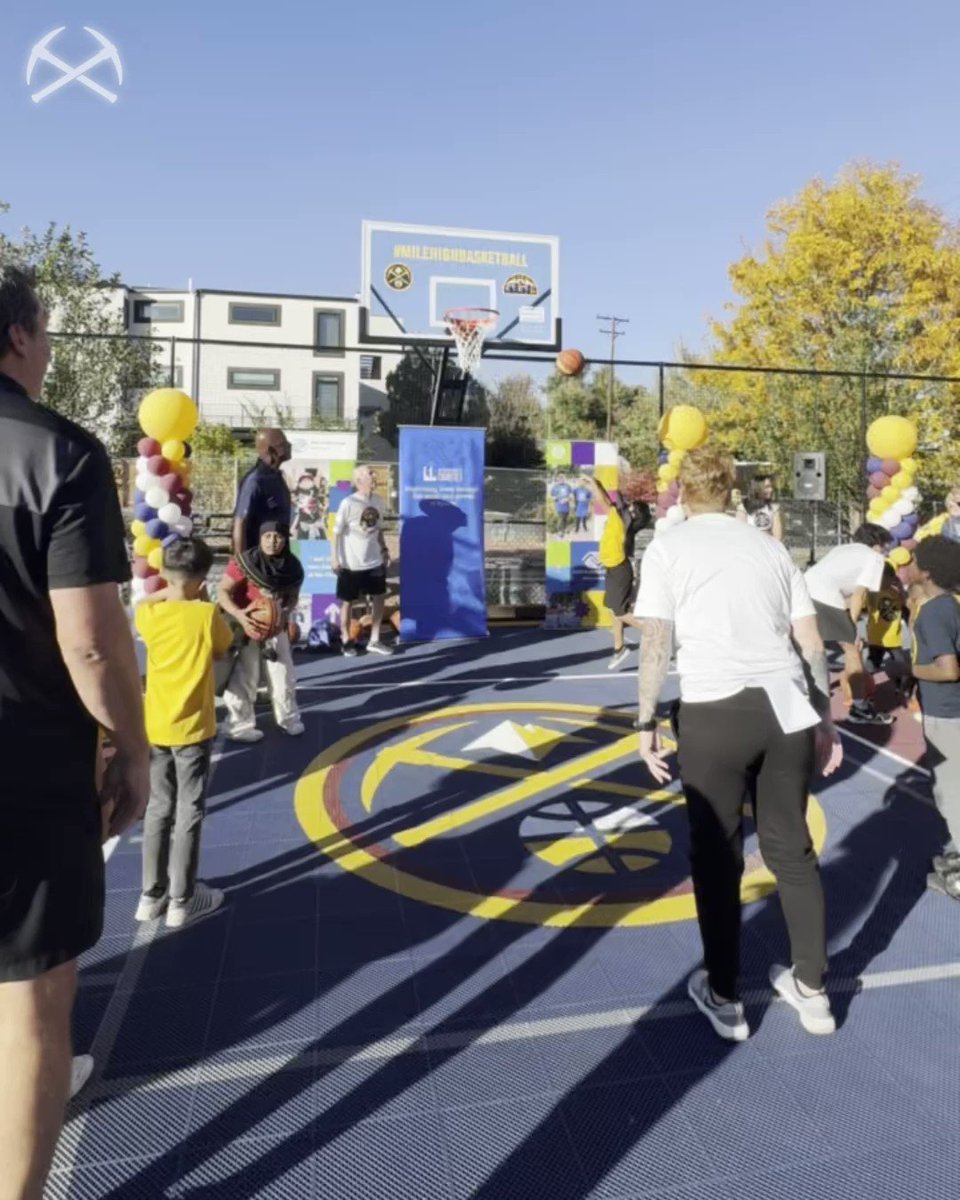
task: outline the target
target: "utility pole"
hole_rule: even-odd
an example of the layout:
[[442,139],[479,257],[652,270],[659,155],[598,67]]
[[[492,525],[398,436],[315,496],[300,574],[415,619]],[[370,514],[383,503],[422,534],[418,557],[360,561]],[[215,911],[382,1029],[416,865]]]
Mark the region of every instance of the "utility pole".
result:
[[610,327],[599,331],[610,336],[610,373],[608,385],[607,421],[606,440],[610,442],[612,435],[612,416],[614,396],[615,378],[614,374],[615,354],[615,343],[617,338],[623,334],[616,328],[623,324],[629,323],[629,319],[615,316],[602,315],[598,314],[596,320],[609,322]]

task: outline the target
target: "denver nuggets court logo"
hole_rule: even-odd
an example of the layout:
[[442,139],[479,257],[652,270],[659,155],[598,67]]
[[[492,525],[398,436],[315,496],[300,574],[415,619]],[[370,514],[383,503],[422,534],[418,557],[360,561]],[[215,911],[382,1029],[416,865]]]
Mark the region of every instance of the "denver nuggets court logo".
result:
[[383,274],[387,286],[396,291],[405,291],[412,285],[413,279],[412,270],[406,265],[401,263],[393,263],[388,266]]
[[[687,863],[686,813],[679,786],[650,787],[637,760],[637,737],[629,714],[574,704],[520,702],[456,706],[424,715],[383,721],[341,739],[317,758],[297,784],[295,803],[300,823],[321,854],[371,883],[427,904],[481,918],[555,926],[638,926],[693,919],[695,910]],[[748,854],[742,892],[745,902],[772,891],[773,878],[755,852]],[[823,811],[811,799],[810,826],[819,851],[826,835]]]
[[530,275],[517,273],[512,275],[505,280],[502,290],[504,295],[522,295],[534,297],[540,293],[535,280]]

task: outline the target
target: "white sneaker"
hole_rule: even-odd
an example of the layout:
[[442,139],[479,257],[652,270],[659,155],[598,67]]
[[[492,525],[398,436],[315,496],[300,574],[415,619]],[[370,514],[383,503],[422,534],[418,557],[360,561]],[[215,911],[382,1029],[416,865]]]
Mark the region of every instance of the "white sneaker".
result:
[[74,1099],[83,1089],[89,1081],[94,1068],[94,1058],[90,1055],[79,1055],[72,1058],[69,1100]]
[[214,912],[223,904],[225,896],[222,890],[209,887],[198,880],[192,898],[188,901],[171,900],[167,911],[166,922],[167,928],[180,928]]
[[776,964],[770,968],[770,982],[776,992],[798,1012],[801,1024],[806,1031],[815,1035],[828,1035],[835,1032],[836,1024],[827,995],[823,990],[808,996],[800,991],[792,968]]
[[717,1034],[723,1039],[738,1042],[746,1041],[750,1033],[749,1025],[746,1021],[742,1003],[735,1001],[718,1004],[713,997],[706,970],[700,968],[689,977],[687,986],[688,994],[698,1009],[707,1017]]
[[377,654],[383,656],[393,656],[395,652],[394,646],[378,641],[370,641],[367,645],[367,653]]
[[299,718],[289,721],[279,727],[287,734],[294,737],[302,735],[305,731],[305,725]]
[[263,731],[256,729],[245,729],[227,733],[228,740],[241,743],[256,743],[263,739],[264,735]]
[[137,922],[146,922],[158,919],[166,911],[169,901],[169,895],[165,892],[161,897],[155,898],[142,894],[134,918]]
[[612,671],[617,670],[627,659],[631,653],[632,647],[626,645],[620,650],[615,652],[608,663],[607,670]]

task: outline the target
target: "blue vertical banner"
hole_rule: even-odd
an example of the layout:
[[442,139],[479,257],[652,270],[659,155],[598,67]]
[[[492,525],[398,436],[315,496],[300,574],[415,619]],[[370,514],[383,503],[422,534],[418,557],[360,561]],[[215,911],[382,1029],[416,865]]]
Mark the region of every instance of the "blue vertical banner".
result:
[[399,430],[400,550],[400,578],[401,640],[422,641],[486,636],[488,631],[484,561],[484,523],[483,488],[485,457],[485,430],[472,428],[408,426]]

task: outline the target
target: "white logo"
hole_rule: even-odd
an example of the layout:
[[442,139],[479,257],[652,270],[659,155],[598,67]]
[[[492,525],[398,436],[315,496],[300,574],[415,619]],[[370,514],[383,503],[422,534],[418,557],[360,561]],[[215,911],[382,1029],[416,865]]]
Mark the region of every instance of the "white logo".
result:
[[464,478],[463,468],[448,468],[425,465],[422,471],[422,481],[426,483],[462,483]]
[[26,81],[28,85],[32,82],[33,73],[38,63],[44,62],[61,72],[61,76],[32,95],[33,103],[39,103],[71,82],[78,82],[111,103],[115,103],[118,98],[116,94],[89,77],[88,73],[104,61],[112,62],[119,86],[123,81],[123,69],[117,48],[99,32],[89,27],[83,27],[100,46],[100,50],[78,66],[73,67],[51,51],[48,46],[65,30],[64,25],[50,32],[38,41],[31,51],[26,72]]

